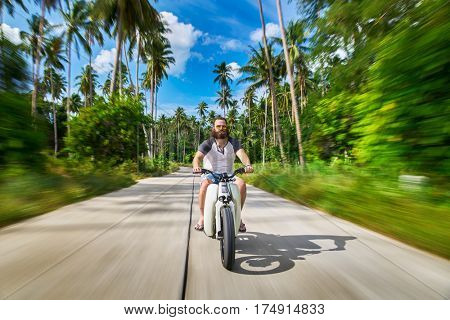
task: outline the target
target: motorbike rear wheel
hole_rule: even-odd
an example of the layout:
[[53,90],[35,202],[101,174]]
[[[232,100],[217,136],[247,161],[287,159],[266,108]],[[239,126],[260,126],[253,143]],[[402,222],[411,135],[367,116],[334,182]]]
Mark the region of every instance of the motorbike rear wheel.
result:
[[222,264],[227,270],[231,270],[233,266],[235,259],[235,231],[233,214],[231,208],[224,205],[221,209],[220,213],[222,229],[223,236],[220,240],[220,245]]

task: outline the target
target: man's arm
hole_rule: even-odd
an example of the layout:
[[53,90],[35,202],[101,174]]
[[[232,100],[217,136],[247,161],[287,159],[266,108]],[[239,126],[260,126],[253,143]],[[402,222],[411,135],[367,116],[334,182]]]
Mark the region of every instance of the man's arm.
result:
[[250,160],[244,149],[240,148],[236,153],[236,154],[241,161],[245,166],[245,171],[246,173],[250,173],[253,172],[253,168],[251,165]]
[[193,160],[193,172],[196,173],[201,173],[201,162],[203,161],[204,155],[202,152],[198,151],[197,151],[195,156]]

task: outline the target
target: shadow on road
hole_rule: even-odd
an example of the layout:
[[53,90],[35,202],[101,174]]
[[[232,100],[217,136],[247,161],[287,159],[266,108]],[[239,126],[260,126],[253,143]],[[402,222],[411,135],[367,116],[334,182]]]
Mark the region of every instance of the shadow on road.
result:
[[237,235],[236,244],[236,253],[240,255],[246,255],[236,259],[233,271],[240,274],[253,275],[263,275],[279,273],[292,269],[295,265],[295,260],[304,260],[307,256],[319,254],[323,252],[338,251],[344,251],[347,241],[357,239],[351,236],[315,235],[294,235],[284,236],[254,232]]

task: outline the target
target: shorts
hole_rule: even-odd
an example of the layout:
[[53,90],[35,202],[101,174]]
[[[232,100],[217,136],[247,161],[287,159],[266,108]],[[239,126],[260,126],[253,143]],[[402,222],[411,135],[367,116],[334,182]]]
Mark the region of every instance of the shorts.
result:
[[209,180],[214,184],[219,184],[220,175],[212,173],[207,173],[209,174],[204,174],[201,176],[201,180],[200,183],[202,183],[205,179]]

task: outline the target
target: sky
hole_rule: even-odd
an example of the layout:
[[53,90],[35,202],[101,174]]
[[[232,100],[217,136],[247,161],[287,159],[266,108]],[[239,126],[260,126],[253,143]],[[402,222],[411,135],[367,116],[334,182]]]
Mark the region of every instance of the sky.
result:
[[[234,99],[240,99],[243,95],[245,84],[236,84],[242,75],[238,70],[240,66],[245,65],[248,59],[249,46],[256,46],[261,39],[261,25],[257,0],[161,0],[157,2],[151,2],[161,14],[171,30],[167,37],[170,41],[176,62],[169,70],[169,78],[163,82],[158,95],[158,115],[164,114],[171,116],[177,107],[183,107],[188,114],[194,115],[196,106],[203,100],[209,105],[209,110],[220,111],[215,102],[217,98],[218,85],[213,82],[215,75],[212,71],[215,65],[224,62],[232,66],[234,80],[231,87]],[[40,10],[34,2],[25,0],[29,10],[28,14],[18,7],[13,18],[5,13],[2,27],[6,35],[12,40],[18,42],[20,30],[28,30],[27,20],[31,13],[39,14]],[[92,58],[95,70],[99,73],[99,83],[103,83],[108,73],[112,68],[115,50],[115,40],[107,38],[102,48],[94,45]],[[267,36],[279,36],[278,18],[275,0],[263,0]],[[75,78],[81,71],[82,67],[88,63],[88,54],[80,50],[79,59],[74,51],[72,55],[72,92],[78,92]],[[298,17],[295,1],[281,0],[285,25],[290,21]],[[62,19],[57,11],[53,11],[46,17],[50,22],[56,24],[62,24]],[[135,63],[130,61],[130,68],[135,80]],[[144,71],[144,67],[141,63],[140,72]]]

